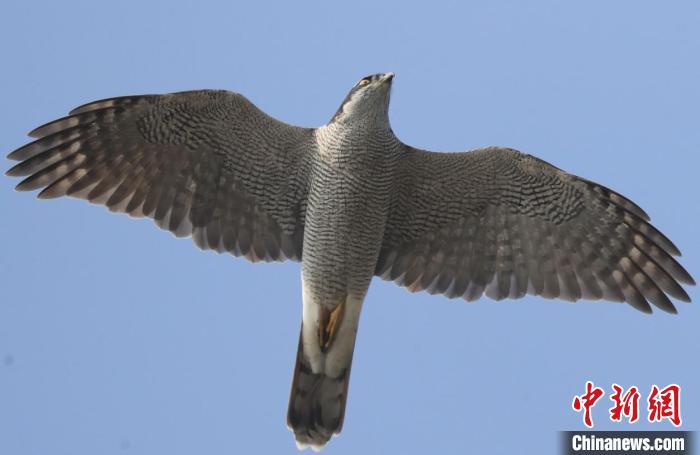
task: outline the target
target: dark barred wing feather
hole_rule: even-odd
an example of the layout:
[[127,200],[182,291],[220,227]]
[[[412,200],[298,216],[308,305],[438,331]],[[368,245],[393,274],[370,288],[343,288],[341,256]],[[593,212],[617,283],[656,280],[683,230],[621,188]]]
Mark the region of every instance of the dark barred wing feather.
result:
[[23,191],[40,189],[39,198],[51,198],[68,195],[106,205],[112,211],[127,213],[132,216],[153,218],[160,227],[180,236],[191,236],[199,247],[265,261],[301,258],[304,213],[307,187],[306,175],[308,152],[313,146],[313,130],[287,125],[266,115],[241,95],[232,92],[205,90],[162,95],[129,96],[93,102],[74,109],[68,116],[43,125],[29,133],[37,140],[11,153],[8,158],[21,161],[6,174],[26,177],[16,188]]
[[677,312],[668,296],[683,301],[691,301],[680,284],[694,284],[694,280],[673,257],[681,254],[673,243],[649,223],[649,218],[643,210],[622,195],[595,183],[569,174],[539,159],[510,149],[492,148],[460,153],[434,153],[406,147],[376,272],[379,276],[409,289],[474,300],[485,294],[494,299],[519,298],[529,294],[575,301],[581,299],[623,301],[644,312],[651,312],[650,303],[665,311]]

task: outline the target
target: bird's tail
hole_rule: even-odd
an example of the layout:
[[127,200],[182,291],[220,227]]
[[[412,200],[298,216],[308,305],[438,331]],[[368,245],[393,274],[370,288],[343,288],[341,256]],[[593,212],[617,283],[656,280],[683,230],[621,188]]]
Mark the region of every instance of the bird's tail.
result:
[[291,390],[287,419],[288,426],[294,433],[296,442],[299,449],[310,447],[317,452],[330,440],[331,436],[339,434],[342,429],[349,383],[351,360],[346,369],[334,378],[323,373],[314,374],[311,366],[305,358],[303,351],[303,343],[300,334],[300,339]]

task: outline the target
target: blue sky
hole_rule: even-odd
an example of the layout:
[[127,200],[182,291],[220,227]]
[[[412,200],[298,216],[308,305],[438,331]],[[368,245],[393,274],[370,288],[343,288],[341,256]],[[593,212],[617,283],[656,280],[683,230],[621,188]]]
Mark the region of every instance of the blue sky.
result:
[[[538,156],[566,170],[609,186],[637,201],[684,253],[682,264],[700,278],[700,252],[697,241],[700,90],[700,7],[697,2],[593,1],[579,2],[529,1],[431,2],[429,9],[400,2],[223,2],[25,2],[4,2],[0,16],[0,51],[3,58],[0,149],[9,152],[27,141],[24,133],[84,102],[110,96],[207,88],[238,90],[270,114],[291,123],[318,127],[331,117],[351,86],[362,76],[379,71],[396,71],[390,114],[394,131],[405,143],[435,150],[458,150],[490,145],[510,146]],[[199,251],[189,240],[177,240],[147,220],[133,220],[74,199],[39,201],[32,194],[12,192],[15,179],[0,177],[2,255],[0,259],[0,453],[19,455],[296,453],[292,437],[284,424],[301,314],[299,264],[253,265],[241,259]],[[325,453],[556,453],[558,430],[583,429],[582,417],[571,410],[571,401],[590,379],[610,393],[611,384],[637,385],[645,396],[652,384],[679,383],[682,387],[683,429],[698,430],[700,418],[700,372],[694,359],[700,349],[698,304],[678,303],[680,315],[645,315],[619,303],[581,302],[575,305],[533,298],[496,303],[486,299],[473,304],[413,293],[376,279],[368,294],[359,332],[344,430]],[[672,429],[669,423],[614,424],[607,419],[608,396],[593,410],[595,429]],[[696,288],[687,290],[698,301]]]

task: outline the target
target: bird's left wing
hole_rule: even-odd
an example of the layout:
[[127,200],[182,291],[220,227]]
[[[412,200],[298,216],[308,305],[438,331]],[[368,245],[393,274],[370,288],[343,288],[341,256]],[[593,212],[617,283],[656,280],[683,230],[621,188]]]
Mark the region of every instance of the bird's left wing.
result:
[[574,301],[580,299],[624,301],[644,312],[652,312],[649,302],[666,311],[676,312],[667,295],[686,301],[690,299],[679,283],[694,284],[693,279],[672,256],[681,254],[671,242],[648,222],[649,218],[636,204],[610,189],[567,173],[539,159],[511,149],[491,148],[459,153],[437,153],[419,150],[406,146],[402,156],[395,194],[388,220],[376,272],[379,276],[415,291],[421,290],[474,301],[484,293],[493,299],[516,298],[531,294]]
[[112,211],[153,218],[159,226],[181,236],[191,235],[198,246],[244,256],[253,261],[266,260],[300,259],[307,187],[307,165],[314,147],[313,130],[285,124],[265,114],[240,94],[224,91],[202,90],[161,95],[130,96],[93,102],[74,109],[68,116],[39,127],[29,134],[38,139],[11,153],[8,158],[22,161],[6,173],[11,176],[27,176],[16,188],[20,190],[43,189],[38,197],[47,198],[69,195],[106,205]]

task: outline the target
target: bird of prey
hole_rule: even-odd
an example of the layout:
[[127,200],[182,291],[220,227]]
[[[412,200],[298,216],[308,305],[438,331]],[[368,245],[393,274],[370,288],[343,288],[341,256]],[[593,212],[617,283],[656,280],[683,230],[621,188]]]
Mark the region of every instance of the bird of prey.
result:
[[484,294],[493,299],[516,299],[528,294],[574,301],[581,299],[626,302],[642,312],[651,312],[651,305],[668,312],[677,312],[670,298],[691,301],[680,284],[695,284],[688,272],[673,258],[681,254],[673,243],[649,223],[649,217],[638,205],[613,190],[561,170],[536,157],[508,148],[492,147],[465,152],[443,153],[421,150],[402,143],[391,130],[388,114],[393,72],[363,77],[349,92],[330,122],[316,129],[293,126],[271,118],[238,93],[211,90],[112,98],[81,105],[67,116],[38,127],[28,134],[37,139],[9,154],[10,159],[21,161],[6,174],[27,177],[16,186],[18,190],[42,189],[38,198],[78,197],[136,217],[148,217],[177,236],[191,236],[197,246],[257,261],[300,260],[302,279],[302,322],[287,419],[299,447],[321,448],[342,429],[359,314],[371,280],[375,275],[409,289],[474,301]]

